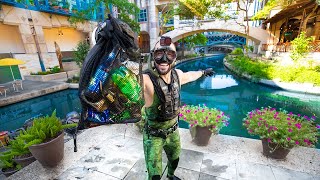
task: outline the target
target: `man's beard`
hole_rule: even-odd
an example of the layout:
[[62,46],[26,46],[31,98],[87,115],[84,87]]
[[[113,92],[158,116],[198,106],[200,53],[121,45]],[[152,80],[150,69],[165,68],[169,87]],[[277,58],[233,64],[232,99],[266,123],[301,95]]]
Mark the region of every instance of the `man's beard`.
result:
[[165,75],[169,73],[172,68],[172,64],[167,65],[169,66],[167,70],[164,72],[159,69],[159,65],[155,65],[155,67],[159,75]]

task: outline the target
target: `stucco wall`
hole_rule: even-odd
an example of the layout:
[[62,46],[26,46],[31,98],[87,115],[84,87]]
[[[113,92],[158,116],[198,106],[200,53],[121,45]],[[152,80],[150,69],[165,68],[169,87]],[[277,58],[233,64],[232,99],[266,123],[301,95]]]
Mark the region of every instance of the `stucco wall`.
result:
[[[56,41],[59,46],[61,51],[73,51],[73,48],[75,48],[79,41],[80,41],[86,38],[89,35],[86,33],[84,33],[72,28],[59,28],[45,29],[44,27],[43,32],[44,30],[44,35],[48,50],[48,52],[55,52],[54,40],[55,41]],[[61,33],[62,31],[63,35],[59,35],[59,31]]]
[[0,53],[25,53],[24,45],[23,44],[19,30],[18,26],[10,25],[6,25],[2,23],[0,23]]

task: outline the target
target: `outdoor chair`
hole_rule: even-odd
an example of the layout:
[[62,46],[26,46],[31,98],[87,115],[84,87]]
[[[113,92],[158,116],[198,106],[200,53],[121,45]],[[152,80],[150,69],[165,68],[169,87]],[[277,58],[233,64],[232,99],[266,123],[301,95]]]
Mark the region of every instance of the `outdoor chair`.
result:
[[15,80],[12,82],[13,88],[13,89],[15,92],[19,92],[18,86],[19,88],[19,85],[22,91],[23,89],[22,80]]
[[4,96],[6,97],[7,92],[9,89],[4,86],[0,86],[0,93],[2,96],[4,92]]

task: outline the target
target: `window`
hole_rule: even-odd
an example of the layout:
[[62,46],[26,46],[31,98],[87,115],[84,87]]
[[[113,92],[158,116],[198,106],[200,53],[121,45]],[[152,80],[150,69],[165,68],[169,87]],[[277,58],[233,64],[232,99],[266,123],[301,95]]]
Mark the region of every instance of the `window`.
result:
[[146,22],[147,20],[147,9],[143,9],[141,10],[140,11],[138,21],[139,22]]

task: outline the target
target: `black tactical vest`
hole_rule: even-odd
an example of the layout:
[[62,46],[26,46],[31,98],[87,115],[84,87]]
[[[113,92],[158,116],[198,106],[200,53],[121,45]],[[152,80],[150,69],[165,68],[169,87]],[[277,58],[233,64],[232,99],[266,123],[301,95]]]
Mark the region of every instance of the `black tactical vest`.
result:
[[171,72],[171,80],[170,84],[167,84],[161,77],[157,76],[151,72],[146,72],[149,76],[153,84],[155,92],[160,101],[160,106],[158,107],[159,111],[158,117],[155,120],[162,122],[167,121],[173,119],[178,116],[179,112],[180,100],[180,83],[176,70],[172,69]]

